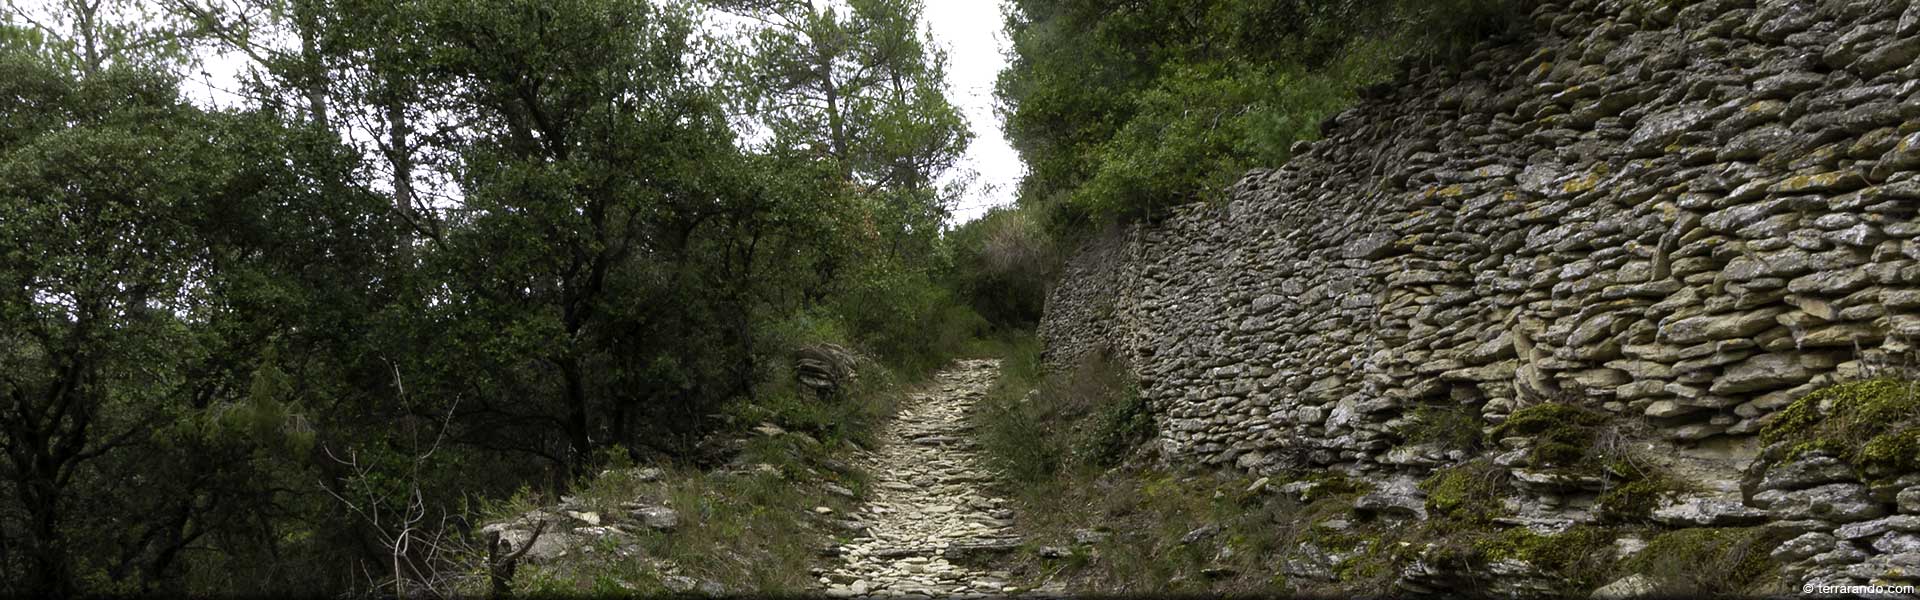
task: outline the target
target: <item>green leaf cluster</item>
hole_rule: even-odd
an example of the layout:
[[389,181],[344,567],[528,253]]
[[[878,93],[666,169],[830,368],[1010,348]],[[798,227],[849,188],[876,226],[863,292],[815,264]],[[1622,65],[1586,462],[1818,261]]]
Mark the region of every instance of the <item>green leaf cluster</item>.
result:
[[1093,0],[1014,0],[1007,20],[1015,59],[997,83],[1008,135],[1030,168],[1020,187],[1021,202],[1047,214],[1055,227],[1078,232],[1103,222],[1128,222],[1163,216],[1176,205],[1218,198],[1225,186],[1253,166],[1274,166],[1288,159],[1293,143],[1318,137],[1320,123],[1351,102],[1360,87],[1392,79],[1399,59],[1462,61],[1471,44],[1508,28],[1528,6],[1506,0],[1421,0],[1366,2],[1351,0],[1225,0],[1110,3]]

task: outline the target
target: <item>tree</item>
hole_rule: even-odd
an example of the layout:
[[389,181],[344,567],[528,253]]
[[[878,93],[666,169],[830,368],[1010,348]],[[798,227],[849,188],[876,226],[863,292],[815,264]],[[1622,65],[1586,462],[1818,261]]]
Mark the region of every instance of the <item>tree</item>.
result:
[[1175,205],[1213,197],[1249,167],[1284,162],[1294,141],[1317,137],[1319,122],[1350,102],[1357,88],[1385,79],[1395,58],[1447,56],[1503,28],[1520,14],[1521,3],[1506,0],[1258,0],[1150,1],[1119,4],[1090,0],[1014,0],[1009,7],[1007,26],[1015,57],[996,85],[1009,138],[1030,168],[1020,185],[1021,201],[1049,215],[1058,227],[1083,233],[1101,222],[1124,222],[1159,217]]
[[445,158],[447,130],[461,126],[456,123],[434,123],[432,130],[421,132],[421,122],[447,115],[446,104],[433,99],[453,93],[431,70],[425,55],[429,43],[421,29],[425,3],[352,0],[166,0],[169,9],[196,25],[221,48],[247,57],[258,70],[253,86],[260,97],[276,104],[288,104],[284,96],[304,98],[308,123],[341,132],[370,155],[381,157],[395,213],[412,227],[416,236],[436,241],[445,233],[440,206],[446,198],[431,195],[432,185],[420,185],[422,162]]
[[[65,593],[84,580],[99,589],[142,591],[177,576],[183,549],[229,532],[233,516],[266,510],[277,502],[275,473],[299,464],[299,399],[320,395],[302,380],[275,386],[273,374],[318,367],[317,357],[351,356],[326,340],[354,322],[323,319],[357,312],[380,287],[367,281],[381,259],[365,242],[377,242],[384,227],[353,187],[336,145],[259,116],[210,115],[179,101],[171,78],[121,62],[89,74],[66,72],[17,51],[2,56],[8,125],[0,133],[0,206],[10,217],[0,228],[10,250],[0,257],[0,317],[4,322],[0,382],[0,482],[18,502],[1,525],[8,579],[30,593]],[[142,495],[112,494],[108,490],[127,484],[144,486]]]
[[[165,216],[190,184],[168,175],[168,164],[131,160],[178,140],[123,113],[103,114],[99,103],[83,108],[83,99],[111,94],[78,86],[56,73],[36,68],[9,55],[6,98],[70,106],[68,114],[24,114],[39,118],[8,129],[0,202],[9,218],[0,227],[0,236],[13,241],[0,270],[5,292],[5,374],[0,376],[6,404],[0,414],[5,454],[4,475],[20,504],[20,553],[23,592],[67,593],[74,575],[65,540],[67,490],[88,462],[128,445],[152,426],[151,394],[163,393],[167,373],[136,367],[141,352],[187,342],[164,310],[184,285],[186,258],[179,250],[186,234],[178,219]],[[102,85],[151,100],[164,96],[164,88],[131,77]],[[58,129],[63,119],[74,119],[93,126]],[[160,198],[137,192],[142,188],[167,190]]]
[[[610,392],[597,372],[625,360],[605,353],[604,332],[622,328],[611,309],[614,290],[637,277],[686,257],[696,229],[731,197],[721,166],[732,160],[731,134],[705,90],[698,88],[686,52],[693,26],[686,15],[635,0],[571,0],[564,2],[439,3],[431,19],[436,65],[454,77],[465,92],[457,108],[476,119],[475,135],[463,144],[459,168],[466,201],[460,229],[450,236],[444,264],[458,285],[449,305],[471,329],[454,329],[494,341],[485,361],[502,365],[500,385],[550,390],[558,405],[549,417],[565,435],[563,452],[528,449],[561,460],[575,471],[584,468]],[[520,410],[495,403],[474,409],[503,413]],[[511,395],[497,400],[525,405]]]
[[113,66],[153,69],[184,61],[186,47],[196,33],[192,27],[138,0],[58,0],[33,11],[24,6],[7,5],[7,19],[31,30],[29,48],[38,52],[42,59],[65,69],[87,75],[95,75]]
[[[782,151],[811,153],[828,159],[839,169],[842,179],[881,199],[886,207],[889,258],[908,253],[920,260],[946,216],[945,199],[933,183],[961,157],[970,138],[964,119],[945,97],[945,56],[920,29],[920,4],[915,0],[852,0],[842,7],[812,0],[722,0],[715,3],[756,24],[742,32],[743,42],[724,65],[735,114],[751,116],[752,123],[770,132],[769,147]],[[917,236],[921,248],[911,249],[905,245]]]
[[[502,495],[529,483],[562,490],[612,445],[685,453],[731,404],[783,392],[778,358],[811,341],[858,342],[894,364],[929,364],[973,323],[931,279],[948,265],[934,183],[965,135],[939,90],[939,59],[915,30],[915,4],[870,2],[841,20],[863,48],[833,67],[892,73],[884,78],[832,76],[842,126],[806,133],[797,109],[772,143],[742,147],[715,77],[725,73],[690,9],[639,0],[71,0],[42,13],[8,12],[0,27],[0,314],[0,594],[349,592],[360,581],[398,591],[436,577],[417,541],[456,535],[460,500]],[[243,54],[257,68],[241,106],[202,108],[182,100],[180,74],[195,65],[194,48]]]

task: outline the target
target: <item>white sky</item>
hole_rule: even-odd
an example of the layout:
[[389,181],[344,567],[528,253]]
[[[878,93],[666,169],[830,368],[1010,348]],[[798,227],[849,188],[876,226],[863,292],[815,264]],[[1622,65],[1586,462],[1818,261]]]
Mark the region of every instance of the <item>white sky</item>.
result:
[[962,109],[975,135],[959,168],[972,171],[978,176],[953,209],[955,224],[976,218],[992,207],[1013,204],[1014,185],[1023,173],[1023,165],[1007,141],[994,110],[993,86],[998,74],[1007,64],[1006,52],[1008,48],[1002,28],[1004,22],[997,0],[926,0],[923,16],[937,40],[949,53],[948,77],[950,98]]

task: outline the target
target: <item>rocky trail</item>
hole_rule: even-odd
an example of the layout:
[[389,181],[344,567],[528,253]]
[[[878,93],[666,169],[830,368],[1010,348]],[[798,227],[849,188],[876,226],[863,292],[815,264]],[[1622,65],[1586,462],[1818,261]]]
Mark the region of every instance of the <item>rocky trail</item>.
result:
[[1017,550],[1020,541],[1013,532],[1013,513],[1005,499],[994,496],[988,488],[993,478],[970,431],[967,415],[996,379],[997,360],[965,360],[938,375],[930,389],[909,395],[892,423],[881,433],[879,446],[865,458],[872,477],[866,503],[858,509],[856,519],[866,526],[856,538],[834,549],[840,562],[819,579],[827,595],[837,597],[998,597],[1013,594],[1054,594],[1061,590],[1028,590],[1014,584],[1010,573],[983,566],[997,555]]

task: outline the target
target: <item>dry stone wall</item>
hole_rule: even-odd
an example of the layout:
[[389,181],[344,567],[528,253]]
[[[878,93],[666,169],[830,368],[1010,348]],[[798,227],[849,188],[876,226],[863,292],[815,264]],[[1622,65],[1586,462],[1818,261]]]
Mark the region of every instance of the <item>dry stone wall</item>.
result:
[[[1288,164],[1247,174],[1221,204],[1188,206],[1164,221],[1111,236],[1074,257],[1052,294],[1041,330],[1053,365],[1102,347],[1127,356],[1159,421],[1158,449],[1171,460],[1265,472],[1306,466],[1369,473],[1403,491],[1431,469],[1472,458],[1459,451],[1408,442],[1400,431],[1421,406],[1466,407],[1492,426],[1525,405],[1569,401],[1650,424],[1651,441],[1706,462],[1701,478],[1739,479],[1738,467],[1757,452],[1754,435],[1772,414],[1821,385],[1912,362],[1912,339],[1920,329],[1920,5],[1906,0],[1578,0],[1537,6],[1526,41],[1486,45],[1459,71],[1417,68],[1326,123],[1324,140],[1300,146]],[[1706,488],[1720,496],[1690,498],[1701,525],[1792,518],[1737,483],[1713,480]],[[1877,554],[1870,548],[1808,576],[1851,582],[1841,570]],[[1866,497],[1866,487],[1848,482],[1838,495]],[[1550,489],[1540,493],[1549,509],[1562,504]]]

